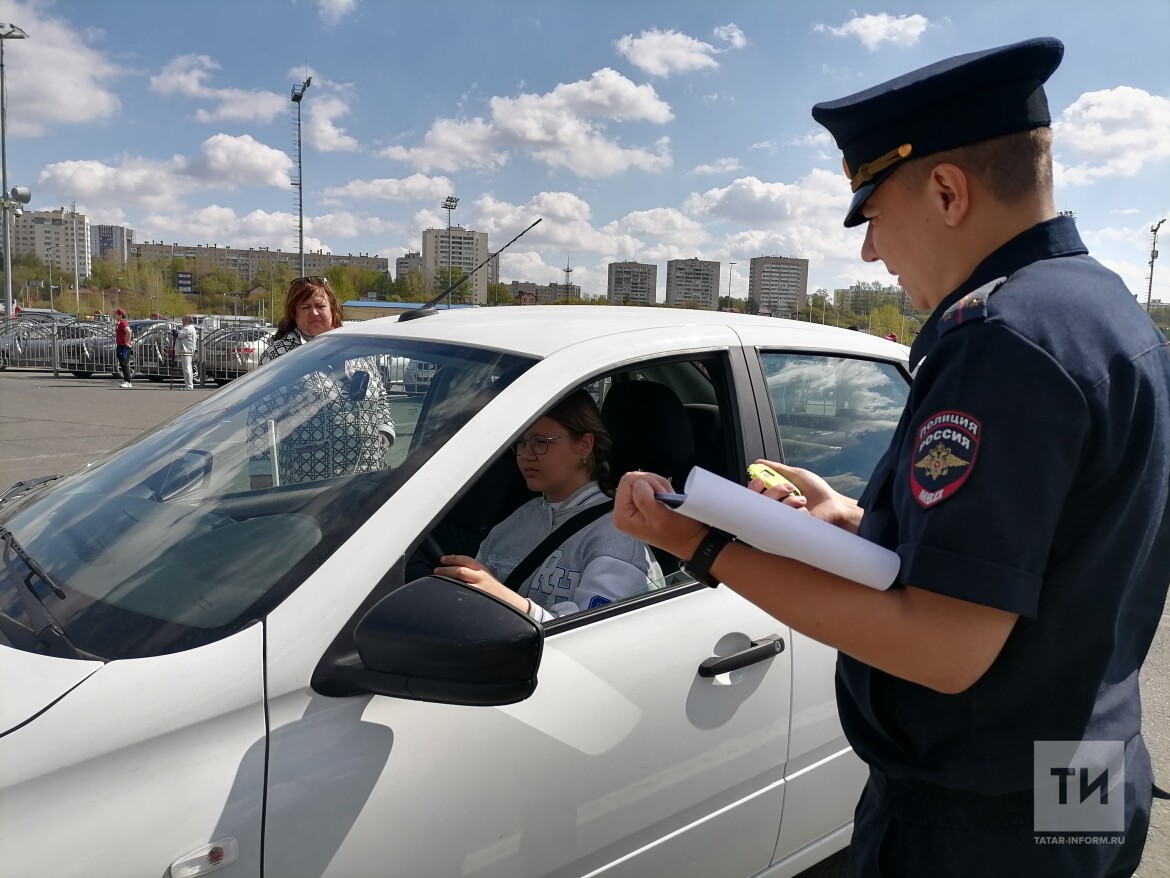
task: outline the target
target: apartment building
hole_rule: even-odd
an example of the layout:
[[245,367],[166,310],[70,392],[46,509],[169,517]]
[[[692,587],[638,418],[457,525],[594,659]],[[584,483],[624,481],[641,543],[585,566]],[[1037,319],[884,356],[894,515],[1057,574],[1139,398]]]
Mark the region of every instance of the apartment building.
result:
[[700,260],[697,258],[669,260],[667,266],[665,301],[667,306],[682,307],[692,304],[705,310],[715,310],[718,305],[720,282],[721,262]]
[[34,254],[44,264],[51,263],[55,271],[74,274],[75,270],[82,280],[90,276],[92,268],[89,222],[87,216],[63,207],[55,210],[35,211],[26,210],[13,221],[12,251],[14,255]]
[[122,226],[106,225],[99,224],[90,227],[90,247],[92,258],[96,260],[111,259],[120,268],[125,268],[130,249],[134,242],[134,230]]
[[[458,277],[458,270],[468,275],[489,256],[487,233],[478,232],[458,226],[424,230],[422,238],[422,259],[424,276],[430,279],[437,292],[441,292],[447,285],[438,283],[437,278],[440,272],[449,267],[456,272],[454,276]],[[486,265],[459,288],[457,298],[468,304],[486,305],[490,268]]]
[[884,286],[873,284],[859,283],[845,289],[838,289],[834,291],[835,304],[857,314],[867,314],[884,304],[891,304],[904,311],[908,306],[908,298],[902,287],[896,285]]
[[423,272],[423,261],[421,252],[413,251],[408,251],[405,255],[397,258],[395,264],[395,280],[400,283],[406,276],[411,271]]
[[750,259],[749,288],[748,293],[749,309],[760,314],[777,317],[793,317],[806,306],[808,279],[808,259],[776,256],[762,256]]
[[579,285],[551,283],[541,285],[530,282],[512,281],[508,286],[516,304],[546,305],[555,303],[567,298],[581,298],[581,290]]
[[[301,275],[301,254],[297,251],[285,251],[266,248],[235,248],[212,245],[187,245],[176,243],[149,242],[130,245],[129,257],[169,265],[176,259],[183,260],[185,267],[198,275],[214,268],[223,268],[234,272],[246,283],[250,285],[259,269],[277,264],[286,264],[294,277]],[[328,254],[321,251],[304,253],[305,271],[306,276],[323,275],[330,268],[347,265],[385,273],[389,271],[389,258],[358,254]]]
[[622,304],[653,305],[656,300],[657,265],[628,261],[609,263],[608,268],[607,301],[611,304],[617,305]]

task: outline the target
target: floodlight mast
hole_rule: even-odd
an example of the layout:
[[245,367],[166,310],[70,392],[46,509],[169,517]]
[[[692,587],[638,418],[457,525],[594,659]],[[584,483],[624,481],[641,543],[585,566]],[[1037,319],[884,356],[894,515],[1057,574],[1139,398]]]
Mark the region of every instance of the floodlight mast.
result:
[[[4,42],[10,39],[27,39],[29,35],[16,25],[9,23],[0,23],[0,177],[2,177],[2,189],[0,211],[3,221],[3,231],[5,312],[5,317],[11,317],[13,308],[11,270],[11,219],[10,212],[13,208],[12,197],[16,191],[10,193],[8,185],[6,153],[6,88],[4,58]],[[21,203],[28,203],[27,196]],[[24,188],[23,193],[27,194],[28,190]]]
[[292,86],[291,93],[291,101],[296,104],[297,112],[297,139],[296,143],[297,161],[297,180],[294,185],[298,190],[298,219],[300,271],[302,277],[306,276],[306,269],[304,241],[303,204],[302,149],[301,128],[301,105],[304,92],[310,87],[312,77],[308,76],[301,84]]

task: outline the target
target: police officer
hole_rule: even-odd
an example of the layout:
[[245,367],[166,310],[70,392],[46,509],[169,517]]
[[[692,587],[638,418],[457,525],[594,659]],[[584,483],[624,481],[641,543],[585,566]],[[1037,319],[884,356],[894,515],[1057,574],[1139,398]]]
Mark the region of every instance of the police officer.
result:
[[1064,46],[1056,39],[1036,39],[949,59],[812,110],[840,146],[853,193],[844,225],[866,225],[862,255],[896,273],[916,308],[932,311],[909,352],[916,376],[900,425],[860,500],[854,504],[809,471],[774,465],[803,491],[801,499],[776,486],[765,493],[898,552],[902,563],[894,588],[878,591],[744,545],[656,503],[652,492],[672,489],[656,474],[630,474],[618,489],[614,521],[623,529],[686,560],[696,578],[722,582],[793,627],[838,649],[838,708],[848,738],[871,772],[856,812],[851,866],[856,876],[1130,876],[1140,860],[1149,821],[1152,770],[1140,732],[1139,670],[1158,624],[1170,576],[1170,354],[1165,341],[1117,276],[1089,257],[1071,218],[1057,216],[1053,201],[1050,116],[1043,85],[1061,61]]

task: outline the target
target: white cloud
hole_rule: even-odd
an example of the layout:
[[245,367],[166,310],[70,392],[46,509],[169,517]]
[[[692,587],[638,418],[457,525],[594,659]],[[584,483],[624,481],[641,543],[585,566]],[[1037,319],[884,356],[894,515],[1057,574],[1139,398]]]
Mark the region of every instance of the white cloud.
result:
[[603,227],[602,232],[610,234],[620,234],[632,237],[657,239],[659,242],[679,247],[688,255],[694,255],[695,248],[709,240],[709,236],[702,224],[674,208],[654,208],[647,210],[631,212],[622,218]]
[[508,159],[508,153],[493,146],[499,135],[490,123],[478,117],[467,122],[451,119],[437,119],[426,134],[420,147],[391,146],[378,153],[385,157],[409,163],[418,170],[427,173],[438,170],[450,172],[468,168],[485,169],[504,165]]
[[642,245],[631,236],[616,230],[598,230],[591,224],[591,206],[576,194],[565,192],[540,192],[523,205],[516,205],[485,195],[475,201],[473,207],[472,226],[478,230],[487,232],[501,245],[530,224],[539,217],[544,221],[522,239],[529,248],[542,244],[556,252],[578,252],[603,253],[616,249],[628,251],[636,249]]
[[638,68],[653,76],[665,77],[678,72],[717,68],[720,64],[712,57],[718,51],[712,45],[685,34],[673,30],[663,31],[652,28],[636,37],[628,33],[613,43],[617,52]]
[[1135,175],[1147,164],[1170,158],[1170,140],[1165,135],[1170,129],[1170,100],[1126,85],[1083,94],[1066,109],[1054,124],[1057,152],[1062,155],[1066,150],[1071,153],[1073,164],[1060,161],[1056,162],[1056,180],[1058,184],[1079,185],[1110,177]]
[[20,137],[39,137],[58,125],[111,120],[121,112],[121,105],[117,97],[107,86],[126,72],[122,68],[86,42],[99,35],[87,30],[84,36],[66,20],[49,15],[47,4],[36,3],[19,7],[19,24],[31,37],[26,40],[5,40],[8,135]]
[[740,178],[727,185],[691,195],[684,204],[684,212],[697,219],[734,228],[715,250],[742,264],[759,254],[807,257],[821,278],[832,276],[845,285],[857,279],[888,279],[884,266],[861,263],[858,254],[863,238],[857,231],[844,229],[843,221],[851,196],[848,181],[841,174],[815,168],[795,183],[766,182],[754,177]]
[[[229,207],[213,204],[202,208],[151,213],[139,222],[136,229],[142,239],[226,245],[245,249],[262,247],[292,251],[299,250],[297,226],[298,216],[292,212],[255,210],[241,215]],[[340,212],[305,218],[305,250],[323,250],[327,252],[349,252],[347,247],[332,246],[323,239],[350,239],[365,235],[399,234],[404,230],[401,225],[365,215]]]
[[329,203],[348,198],[359,199],[364,198],[398,202],[416,200],[430,200],[446,196],[454,189],[450,179],[446,177],[430,177],[417,173],[408,177],[399,179],[389,178],[366,180],[355,180],[343,186],[325,189],[323,199]]
[[633,167],[654,172],[672,166],[668,139],[660,137],[652,149],[625,147],[604,134],[596,119],[645,121],[661,125],[674,117],[668,104],[661,100],[651,85],[638,85],[609,68],[596,71],[589,80],[560,84],[546,94],[523,94],[515,98],[493,97],[490,101],[491,119],[437,119],[425,136],[421,147],[390,146],[380,153],[386,157],[411,163],[417,170],[453,172],[465,168],[488,169],[506,164],[512,149],[520,150],[553,167],[565,167],[583,177],[607,176]]
[[339,23],[341,19],[353,12],[358,6],[357,0],[318,0],[319,16],[328,24],[333,25]]
[[747,38],[743,31],[735,23],[730,23],[726,25],[717,27],[713,31],[715,38],[725,41],[729,43],[729,48],[738,49],[746,47],[747,43]]
[[151,89],[159,94],[178,94],[196,99],[217,101],[217,105],[211,109],[198,109],[195,115],[196,120],[203,123],[226,121],[268,123],[286,109],[287,101],[283,96],[270,91],[229,88],[215,88],[209,84],[210,75],[221,66],[209,56],[200,54],[186,54],[175,58],[150,79]]
[[324,152],[345,151],[356,151],[359,147],[357,140],[345,133],[345,129],[336,125],[336,119],[350,113],[350,107],[346,101],[336,96],[325,94],[307,102],[309,106],[308,117],[304,125],[305,140],[319,150]]
[[741,168],[739,160],[733,157],[720,158],[709,164],[701,164],[695,167],[691,173],[698,174],[717,174],[735,171]]
[[74,198],[100,199],[152,209],[175,208],[181,195],[198,190],[231,190],[255,187],[289,187],[292,162],[285,153],[267,146],[247,135],[237,136],[218,134],[203,142],[199,156],[175,156],[165,162],[135,156],[125,158],[116,166],[93,160],[66,161],[48,165],[40,173],[37,184],[46,188],[49,194],[69,194]]
[[874,51],[885,42],[897,47],[913,46],[930,25],[928,18],[918,14],[895,16],[884,13],[873,15],[866,15],[855,18],[838,27],[822,24],[813,25],[816,32],[827,32],[836,37],[856,37],[869,51]]

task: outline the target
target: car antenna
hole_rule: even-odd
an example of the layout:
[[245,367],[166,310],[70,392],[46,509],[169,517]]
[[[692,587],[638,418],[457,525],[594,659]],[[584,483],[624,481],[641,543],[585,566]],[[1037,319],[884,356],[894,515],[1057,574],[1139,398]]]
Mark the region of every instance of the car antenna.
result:
[[436,306],[466,281],[470,279],[477,271],[505,250],[513,243],[542,221],[543,218],[539,218],[474,268],[470,273],[466,273],[457,281],[437,296],[417,309],[405,311],[399,315],[398,322],[430,316],[437,313]]

